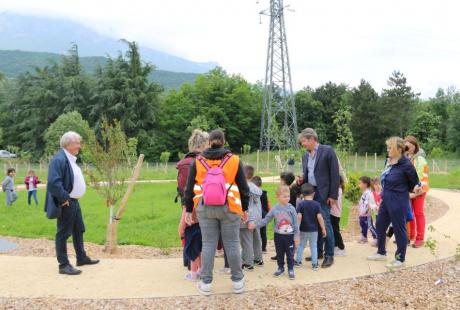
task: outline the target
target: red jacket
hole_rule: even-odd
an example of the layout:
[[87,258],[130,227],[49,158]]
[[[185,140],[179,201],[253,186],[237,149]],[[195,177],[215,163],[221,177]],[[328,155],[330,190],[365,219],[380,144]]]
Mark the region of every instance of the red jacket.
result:
[[[37,176],[33,176],[33,180],[34,188],[35,188],[39,187],[37,185],[42,182],[40,181],[39,181]],[[26,184],[26,189],[29,190],[29,184],[30,176],[26,176],[25,179],[24,183]]]

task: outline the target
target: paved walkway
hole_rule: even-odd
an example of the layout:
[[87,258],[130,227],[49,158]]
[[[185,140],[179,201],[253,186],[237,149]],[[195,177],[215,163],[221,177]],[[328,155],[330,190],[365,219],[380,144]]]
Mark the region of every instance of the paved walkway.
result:
[[[0,255],[0,297],[7,297],[105,298],[140,298],[170,296],[184,296],[197,294],[195,284],[184,280],[185,269],[181,267],[181,259],[105,259],[98,265],[84,267],[81,276],[65,276],[57,274],[57,266],[55,258],[23,257]],[[385,272],[384,262],[366,262],[366,256],[375,252],[375,248],[354,242],[346,244],[348,256],[335,258],[334,267],[314,272],[305,266],[301,269],[296,269],[297,280],[291,282],[285,277],[275,279],[271,276],[277,266],[268,259],[273,253],[265,255],[266,266],[251,273],[246,273],[247,289],[251,290],[265,287],[269,285],[291,285],[331,281]],[[443,217],[431,224],[440,232],[430,233],[439,243],[439,258],[451,256],[455,253],[456,244],[460,242],[460,193],[440,190],[431,190],[430,195],[443,201],[449,205],[449,211]],[[417,249],[409,248],[407,255],[407,265],[412,266],[426,263],[435,259],[426,248]],[[228,275],[216,275],[213,288],[214,293],[226,293],[231,291],[231,282]],[[220,257],[216,262],[216,268],[222,267],[224,261]],[[389,258],[391,258],[395,246],[391,243],[389,250]],[[450,239],[443,238],[440,233],[447,234]]]

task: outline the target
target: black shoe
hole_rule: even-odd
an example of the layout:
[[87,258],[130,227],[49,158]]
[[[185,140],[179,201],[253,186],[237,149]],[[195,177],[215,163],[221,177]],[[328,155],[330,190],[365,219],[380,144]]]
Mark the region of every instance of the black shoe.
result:
[[254,261],[254,266],[259,267],[263,267],[264,266],[264,262],[262,261]]
[[301,268],[302,267],[302,263],[300,262],[294,261],[294,267],[297,268]]
[[82,260],[81,261],[77,261],[77,266],[89,265],[93,265],[98,263],[101,261],[97,260],[93,260],[87,256],[88,257],[86,257]]
[[290,280],[294,280],[295,278],[295,274],[293,268],[292,270],[288,270],[288,276]]
[[70,264],[64,267],[60,268],[59,269],[59,274],[74,275],[78,275],[82,273],[82,271],[75,268]]
[[250,266],[250,265],[243,264],[242,267],[243,270],[246,270],[250,272],[254,271],[254,266]]
[[333,265],[334,260],[333,257],[329,256],[326,256],[323,262],[321,267],[323,268],[327,268]]
[[277,261],[277,256],[276,255],[270,258],[272,261]]
[[273,275],[275,276],[273,277],[279,277],[284,274],[285,271],[283,267],[283,269],[279,268]]
[[[310,262],[312,260],[311,256],[307,257],[306,256],[305,260]],[[323,259],[324,257],[324,255],[322,254],[318,254],[318,259]]]

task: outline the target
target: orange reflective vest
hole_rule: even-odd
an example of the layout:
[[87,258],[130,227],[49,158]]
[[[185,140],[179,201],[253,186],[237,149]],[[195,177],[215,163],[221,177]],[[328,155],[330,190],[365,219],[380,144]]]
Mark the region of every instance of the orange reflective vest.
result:
[[[235,184],[235,180],[238,170],[240,161],[238,156],[232,155],[225,164],[222,169],[226,182],[226,187],[228,191],[227,198],[227,202],[229,211],[243,216],[240,192],[236,183]],[[196,173],[194,189],[194,208],[198,207],[198,204],[202,198],[203,194],[202,187],[206,174],[207,170],[199,160],[195,158],[196,169]],[[221,163],[222,159],[216,160],[212,160],[204,158],[207,164],[211,167],[217,167]]]
[[423,192],[427,193],[429,189],[428,174],[428,170],[429,168],[426,159],[422,156],[415,156],[417,157],[413,158],[412,162],[416,170],[421,183]]

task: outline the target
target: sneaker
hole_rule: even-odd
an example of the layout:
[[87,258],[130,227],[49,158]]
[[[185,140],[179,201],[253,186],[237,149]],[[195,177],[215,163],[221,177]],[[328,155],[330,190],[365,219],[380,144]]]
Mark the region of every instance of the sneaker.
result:
[[386,255],[382,255],[377,253],[367,257],[367,260],[374,261],[383,261],[387,260],[387,256]]
[[199,278],[199,275],[197,273],[193,274],[192,273],[188,273],[185,277],[185,281],[186,280],[193,282],[198,282]]
[[368,241],[368,239],[362,236],[358,239],[358,243],[363,244],[367,243]]
[[294,267],[297,268],[301,268],[302,267],[302,263],[300,262],[294,261]]
[[346,256],[346,253],[344,249],[343,250],[341,249],[336,248],[335,253],[334,251],[334,256],[342,257]]
[[413,249],[414,248],[419,248],[424,246],[424,242],[420,240],[416,241],[412,244]]
[[279,277],[284,274],[285,270],[280,268],[273,274],[275,277]]
[[270,258],[272,261],[277,261],[277,256],[276,255]]
[[259,267],[263,267],[264,266],[264,262],[262,261],[254,261],[254,266]]
[[395,260],[391,262],[386,265],[387,268],[391,270],[400,268],[404,267],[404,262],[402,262],[398,260]]
[[231,274],[231,270],[230,268],[222,267],[224,268],[220,268],[218,271],[219,274]]
[[243,264],[242,267],[243,270],[246,270],[250,272],[254,271],[254,266],[249,265],[245,264]]
[[212,295],[211,294],[212,285],[211,283],[207,284],[206,285],[203,281],[199,281],[197,285],[197,287],[200,293],[206,296]]
[[245,288],[245,283],[244,279],[239,280],[241,281],[233,281],[233,292],[236,294],[240,294],[244,292]]
[[293,268],[292,270],[288,270],[288,276],[290,280],[294,280],[295,278],[295,274]]
[[315,264],[317,265],[313,265],[312,268],[313,271],[318,271],[320,269],[319,264]]

